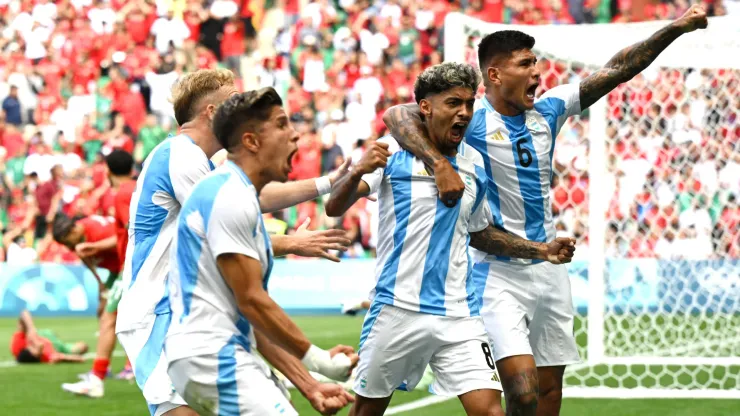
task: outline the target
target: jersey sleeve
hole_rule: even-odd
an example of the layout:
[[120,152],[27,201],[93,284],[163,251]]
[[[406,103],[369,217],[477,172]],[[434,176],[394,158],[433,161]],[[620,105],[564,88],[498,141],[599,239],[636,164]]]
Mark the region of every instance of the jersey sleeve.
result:
[[383,178],[384,172],[384,168],[378,168],[373,172],[362,176],[362,180],[369,186],[370,190],[370,194],[376,193],[380,187]]
[[210,163],[200,149],[195,146],[173,146],[170,158],[170,176],[175,199],[182,205],[190,194],[194,185],[211,171]]
[[553,88],[544,93],[535,104],[535,109],[548,121],[553,138],[554,140],[568,117],[581,113],[580,98],[580,83],[561,85]]
[[259,250],[257,230],[260,212],[255,207],[255,203],[248,201],[238,201],[223,198],[216,201],[211,213],[206,235],[207,240],[215,259],[220,255],[229,253],[241,254],[259,261]]

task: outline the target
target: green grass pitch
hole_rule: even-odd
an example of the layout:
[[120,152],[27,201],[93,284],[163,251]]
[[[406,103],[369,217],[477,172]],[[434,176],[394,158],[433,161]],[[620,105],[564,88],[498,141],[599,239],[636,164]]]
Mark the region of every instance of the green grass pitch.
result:
[[[57,416],[100,415],[120,416],[149,415],[145,403],[136,385],[124,381],[106,380],[106,393],[103,399],[92,399],[74,396],[62,391],[61,383],[77,381],[77,374],[89,371],[91,364],[28,365],[22,366],[14,365],[8,346],[10,337],[15,328],[15,319],[3,318],[0,322],[0,339],[7,344],[0,352],[0,415],[11,416],[36,416],[53,415]],[[728,400],[699,400],[693,399],[675,400],[621,400],[565,399],[561,414],[569,416],[604,415],[616,416],[651,415],[692,416],[697,415],[710,416],[740,415],[740,401]],[[323,316],[319,317],[297,317],[296,321],[314,343],[327,348],[340,343],[357,346],[362,319],[339,316]],[[85,340],[94,351],[97,322],[92,318],[35,318],[38,328],[52,328],[65,340]],[[397,414],[410,415],[463,415],[462,409],[456,399]],[[397,406],[416,401],[430,396],[423,392],[404,393],[399,391],[394,396],[391,406]],[[300,415],[311,415],[316,414],[297,392],[293,391],[293,399]],[[123,367],[124,360],[119,346],[111,368],[115,373]],[[339,415],[347,415],[346,410]]]

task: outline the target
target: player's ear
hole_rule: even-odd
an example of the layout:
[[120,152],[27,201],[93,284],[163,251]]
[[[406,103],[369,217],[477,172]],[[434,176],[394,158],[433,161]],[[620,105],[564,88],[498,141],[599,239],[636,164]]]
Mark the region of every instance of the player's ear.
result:
[[425,118],[428,118],[431,114],[431,109],[432,107],[430,101],[425,98],[420,101],[419,104],[420,111]]
[[486,75],[489,82],[490,83],[494,85],[501,85],[500,75],[500,71],[497,67],[489,66],[486,72]]
[[248,150],[253,153],[257,153],[261,146],[261,142],[256,134],[250,131],[245,131],[242,136],[241,141],[242,145]]

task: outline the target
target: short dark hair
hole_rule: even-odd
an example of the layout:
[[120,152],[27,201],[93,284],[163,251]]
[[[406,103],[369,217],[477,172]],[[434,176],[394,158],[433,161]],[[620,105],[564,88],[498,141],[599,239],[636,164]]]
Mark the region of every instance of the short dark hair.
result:
[[455,87],[461,87],[470,88],[475,93],[480,82],[480,77],[476,69],[472,65],[454,62],[446,62],[428,68],[419,75],[414,86],[414,93],[417,104],[423,99],[429,96],[441,93]]
[[503,30],[494,32],[484,37],[480,42],[478,46],[478,52],[479,66],[482,72],[485,72],[487,67],[493,59],[502,56],[510,56],[513,52],[525,49],[533,49],[536,40],[531,36],[520,31],[514,30]]
[[106,163],[110,171],[113,175],[120,176],[130,175],[133,169],[134,161],[131,154],[121,149],[114,149],[106,158]]
[[52,236],[56,242],[62,244],[62,241],[73,228],[76,222],[75,220],[61,213],[57,213],[54,218],[52,228]]
[[27,348],[23,348],[19,353],[16,358],[17,362],[20,363],[39,363],[40,361],[40,357],[34,356]]
[[252,90],[232,96],[218,108],[213,121],[213,131],[221,146],[229,152],[240,143],[241,135],[245,129],[256,129],[255,123],[267,121],[273,107],[284,105],[277,91],[270,87],[257,90]]

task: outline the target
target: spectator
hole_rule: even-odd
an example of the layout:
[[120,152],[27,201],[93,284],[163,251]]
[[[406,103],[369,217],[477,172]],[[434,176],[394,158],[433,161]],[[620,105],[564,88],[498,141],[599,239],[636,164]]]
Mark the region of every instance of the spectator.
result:
[[20,126],[22,123],[21,108],[21,103],[18,96],[18,90],[17,86],[13,85],[10,88],[9,95],[3,100],[2,104],[2,108],[5,113],[5,121],[10,124],[17,126]]
[[63,192],[63,178],[64,178],[62,166],[57,164],[51,168],[51,179],[38,186],[35,192],[36,200],[36,205],[38,209],[36,220],[36,227],[34,235],[35,238],[43,238],[47,231],[48,226],[52,223],[54,216],[61,208]]

